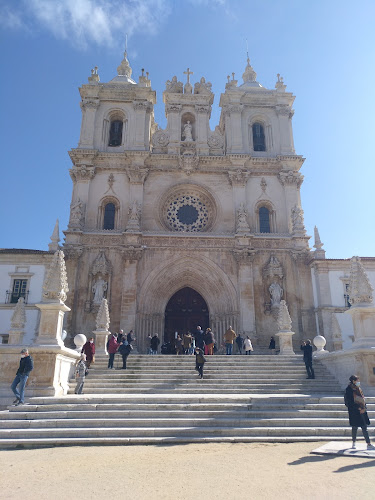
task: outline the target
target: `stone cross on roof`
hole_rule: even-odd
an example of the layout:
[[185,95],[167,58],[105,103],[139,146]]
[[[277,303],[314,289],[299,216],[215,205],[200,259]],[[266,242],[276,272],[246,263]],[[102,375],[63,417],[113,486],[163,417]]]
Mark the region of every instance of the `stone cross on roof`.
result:
[[186,69],[188,70],[183,73],[187,75],[187,83],[190,83],[190,75],[195,74],[189,70],[191,69],[189,68]]

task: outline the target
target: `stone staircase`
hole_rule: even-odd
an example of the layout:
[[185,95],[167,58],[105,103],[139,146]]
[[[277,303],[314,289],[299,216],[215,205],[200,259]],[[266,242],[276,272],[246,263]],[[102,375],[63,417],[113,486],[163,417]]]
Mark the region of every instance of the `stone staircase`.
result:
[[[128,370],[107,370],[107,357],[99,356],[86,379],[83,395],[73,395],[75,383],[71,381],[71,394],[59,398],[45,397],[31,398],[26,406],[12,407],[0,413],[0,447],[13,447],[103,444],[139,444],[191,442],[273,442],[314,441],[350,439],[351,430],[348,424],[347,411],[343,403],[343,390],[321,364],[315,362],[316,380],[307,380],[302,356],[209,356],[203,381],[199,379],[194,369],[196,359],[192,356],[152,356],[131,354],[128,359]],[[369,414],[375,413],[375,398],[367,398]],[[119,356],[114,365],[122,366]]]

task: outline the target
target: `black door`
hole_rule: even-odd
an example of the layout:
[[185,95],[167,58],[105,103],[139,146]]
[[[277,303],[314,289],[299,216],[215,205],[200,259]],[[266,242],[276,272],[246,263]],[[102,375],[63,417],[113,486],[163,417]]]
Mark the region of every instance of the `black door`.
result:
[[191,288],[185,287],[174,294],[169,301],[166,307],[165,314],[165,323],[164,342],[174,342],[175,336],[176,330],[181,336],[188,331],[194,333],[198,325],[202,327],[203,331],[209,327],[209,312],[206,302],[200,294]]

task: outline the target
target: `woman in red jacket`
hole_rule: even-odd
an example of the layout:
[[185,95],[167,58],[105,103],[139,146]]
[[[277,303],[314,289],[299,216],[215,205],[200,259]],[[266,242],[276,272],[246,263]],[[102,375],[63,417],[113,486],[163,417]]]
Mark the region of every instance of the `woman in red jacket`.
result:
[[107,344],[107,349],[109,356],[108,367],[109,369],[113,369],[113,364],[115,355],[119,347],[119,343],[117,341],[117,334],[113,333],[110,338]]
[[88,341],[84,344],[81,352],[85,354],[86,356],[86,364],[87,368],[90,368],[91,363],[95,362],[94,361],[95,349],[94,338],[90,338],[89,341]]

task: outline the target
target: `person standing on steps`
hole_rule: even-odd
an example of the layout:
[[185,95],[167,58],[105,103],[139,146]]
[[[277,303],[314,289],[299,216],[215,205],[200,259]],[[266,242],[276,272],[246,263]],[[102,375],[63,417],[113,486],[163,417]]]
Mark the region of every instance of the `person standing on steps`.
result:
[[233,347],[234,341],[236,338],[236,334],[234,330],[233,331],[232,326],[229,326],[229,327],[225,334],[224,335],[224,340],[226,348],[226,353],[227,355],[231,355],[233,351]]
[[190,332],[186,332],[188,333],[184,333],[183,338],[183,342],[184,354],[189,354],[189,350],[191,345],[192,338]]
[[315,375],[314,370],[312,364],[312,349],[311,342],[308,338],[305,342],[302,342],[301,349],[303,352],[303,359],[305,363],[306,371],[308,376],[307,379],[315,379]]
[[151,355],[153,354],[152,345],[152,337],[150,333],[147,337],[147,339],[149,342],[148,354]]
[[123,329],[120,329],[118,335],[118,343],[121,344],[124,336],[123,333]]
[[113,333],[107,343],[107,350],[109,355],[108,366],[109,370],[114,368],[113,366],[115,355],[119,347],[119,345],[117,341],[117,334]]
[[251,355],[252,350],[253,352],[253,347],[251,341],[251,340],[248,335],[244,341],[244,345],[245,355]]
[[126,366],[127,358],[133,348],[132,349],[131,343],[130,345],[124,337],[123,340],[118,350],[122,357],[123,363],[122,369],[126,369],[127,368]]
[[128,343],[131,344],[137,339],[134,337],[134,333],[133,330],[130,330],[126,337]]
[[95,348],[94,339],[92,336],[83,346],[81,352],[85,354],[86,356],[86,364],[87,368],[90,368],[91,363],[95,363]]
[[158,347],[160,343],[160,340],[157,333],[155,333],[155,334],[151,339],[150,344],[151,342],[151,346],[152,354],[155,355],[158,353]]
[[199,348],[203,350],[204,348],[204,333],[200,326],[197,326],[197,327],[194,337],[195,335],[195,345]]
[[82,353],[76,367],[76,371],[75,375],[77,384],[76,385],[75,390],[75,394],[82,394],[82,392],[85,380],[85,377],[88,372],[87,371],[86,362],[85,364],[86,357],[84,353]]
[[238,335],[235,340],[237,345],[238,352],[241,356],[242,352],[244,341],[243,336],[242,338],[241,334],[238,334]]
[[205,346],[205,354],[209,355],[213,355],[215,353],[213,352],[214,346],[214,336],[212,330],[209,328],[207,328],[205,334],[204,338]]
[[272,335],[270,341],[269,346],[269,350],[271,350],[271,354],[275,355],[276,353],[276,344],[275,340],[273,336]]
[[[21,355],[20,364],[18,369],[16,373],[16,376],[11,386],[12,391],[16,397],[16,399],[13,403],[15,406],[24,405],[24,397],[25,387],[30,373],[33,369],[34,365],[32,357],[30,356],[27,348],[21,349]],[[19,390],[16,388],[19,384]]]
[[352,428],[352,448],[356,450],[356,443],[358,426],[359,428],[360,426],[367,445],[367,449],[371,450],[375,450],[375,448],[371,443],[368,432],[367,427],[370,423],[367,413],[365,398],[360,386],[360,378],[356,375],[352,375],[349,379],[349,384],[346,389],[344,395],[344,402],[348,409],[349,419],[349,423]]
[[203,379],[203,370],[206,359],[204,356],[203,350],[197,347],[195,350],[196,360],[196,369],[198,372],[200,378]]

